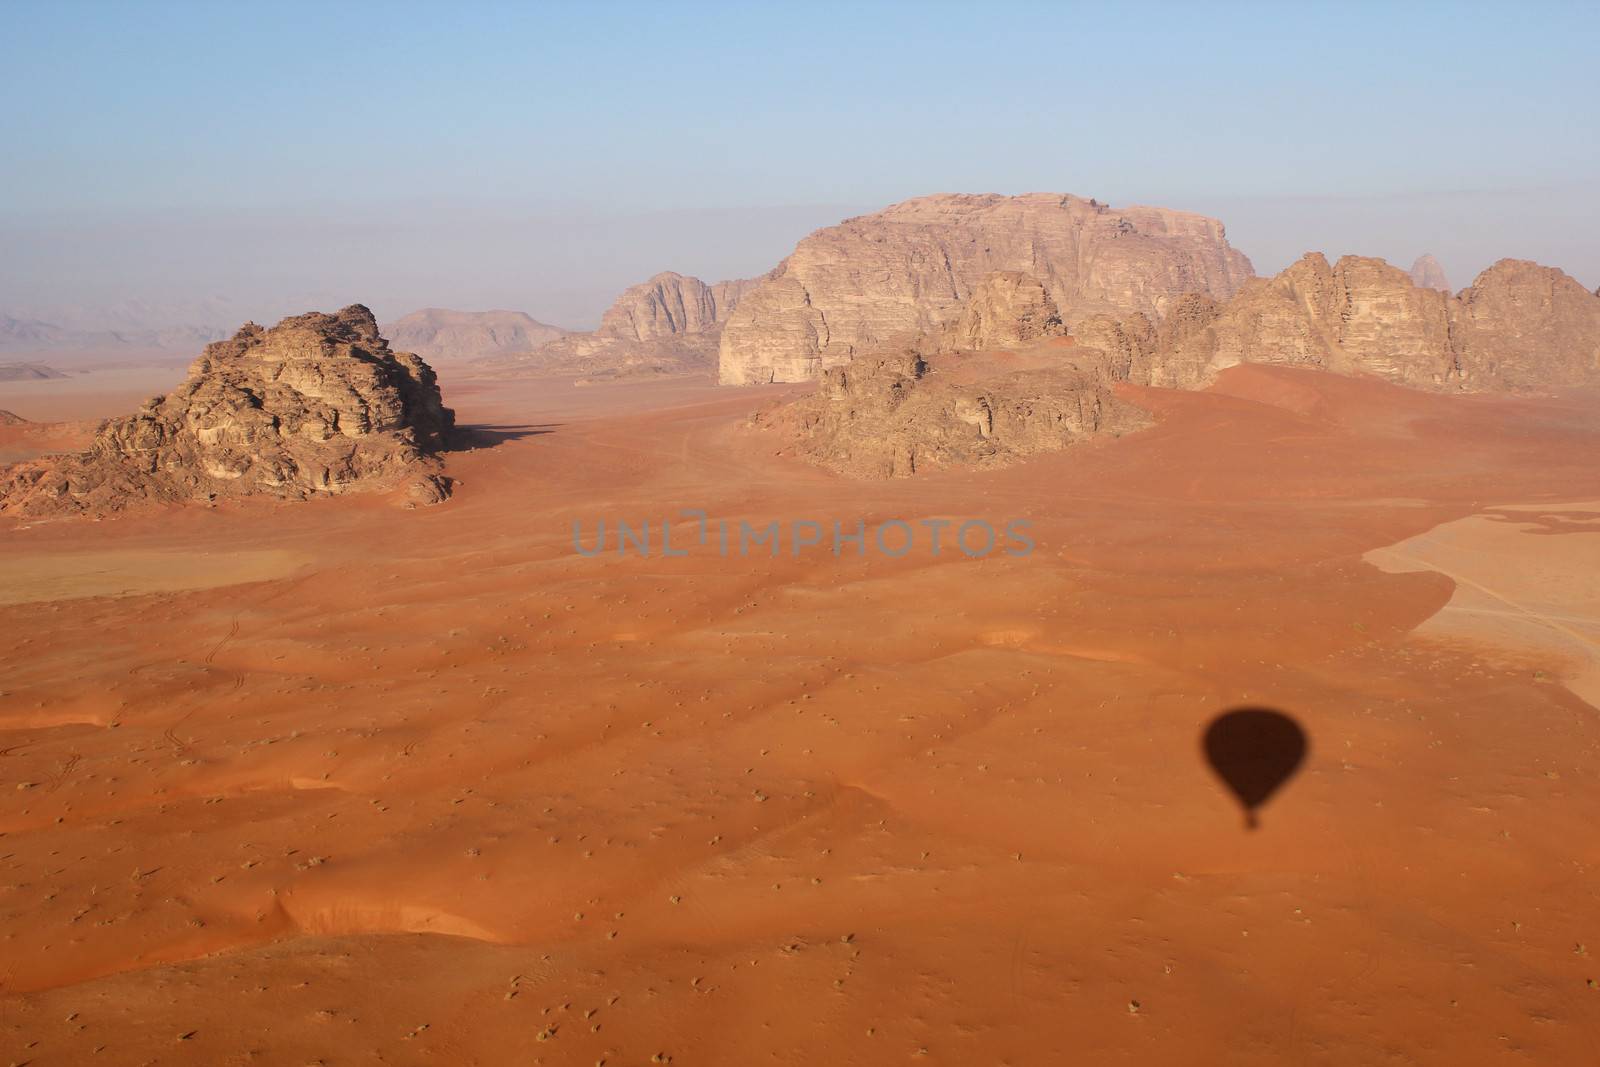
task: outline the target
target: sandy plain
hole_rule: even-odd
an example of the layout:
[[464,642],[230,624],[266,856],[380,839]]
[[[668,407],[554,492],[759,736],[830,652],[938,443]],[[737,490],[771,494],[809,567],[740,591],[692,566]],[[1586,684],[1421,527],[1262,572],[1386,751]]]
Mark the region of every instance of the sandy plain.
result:
[[[1591,678],[1599,548],[1600,443],[1591,397],[1452,399],[1308,372],[1240,366],[1207,393],[1129,389],[1158,419],[1151,429],[999,471],[858,484],[798,463],[746,416],[782,394],[681,380],[577,388],[544,382],[444,382],[480,447],[449,457],[458,495],[440,508],[405,513],[375,498],[229,507],[0,529],[0,1063],[55,1064],[1241,1064],[1580,1063],[1600,1059],[1600,752]],[[1037,546],[1030,556],[721,556],[695,543],[686,507],[726,520],[1029,519]],[[1200,759],[1199,732],[1219,711],[1247,704],[1284,710],[1310,733],[1311,757],[1251,831]],[[683,558],[576,554],[572,523],[673,520]],[[3,395],[0,404],[28,418],[94,417],[61,400],[44,413]],[[1518,628],[1471,599],[1488,588]]]

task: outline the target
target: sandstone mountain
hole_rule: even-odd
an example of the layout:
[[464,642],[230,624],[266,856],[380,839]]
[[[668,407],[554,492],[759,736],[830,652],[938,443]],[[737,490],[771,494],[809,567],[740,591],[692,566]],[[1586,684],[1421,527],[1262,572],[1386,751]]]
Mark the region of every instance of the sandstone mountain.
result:
[[270,330],[248,323],[230,340],[210,344],[174,393],[148,401],[137,414],[103,423],[86,453],[22,463],[0,472],[0,514],[34,517],[109,513],[137,504],[198,501],[254,494],[298,501],[318,495],[406,488],[412,503],[433,503],[449,494],[437,457],[453,427],[453,412],[443,406],[432,368],[414,354],[391,352],[369,309],[355,304],[334,315],[313,313],[285,319]]
[[1189,303],[1183,324],[1165,322],[1161,338],[1147,323],[1144,341],[1133,345],[1130,364],[1148,368],[1131,376],[1155,385],[1189,388],[1209,382],[1219,370],[1244,361],[1305,365],[1345,374],[1370,374],[1400,384],[1435,390],[1529,390],[1600,383],[1600,300],[1559,270],[1523,261],[1501,260],[1458,296],[1415,285],[1407,273],[1378,259],[1348,256],[1331,266],[1323,255],[1312,252],[1272,279],[1254,279],[1225,305]]
[[1560,270],[1523,260],[1503,259],[1488,268],[1451,303],[1453,338],[1466,388],[1507,390],[1521,392],[1573,386],[1600,385],[1600,297]]
[[1179,296],[1196,291],[1226,299],[1254,274],[1247,258],[1227,243],[1222,223],[1202,216],[1146,206],[1115,209],[1096,201],[1056,194],[944,195],[919,198],[811,234],[772,273],[744,295],[724,326],[720,348],[720,379],[727,384],[802,381],[898,338],[940,334],[994,272],[1023,272],[1040,283],[1068,326],[1092,314],[1160,316]]
[[477,358],[510,352],[527,352],[565,335],[569,331],[540,322],[521,312],[500,310],[475,312],[430,308],[413,312],[381,328],[381,332],[400,350],[415,352],[428,360],[439,361]]
[[927,359],[912,349],[866,354],[846,365],[825,370],[815,394],[756,416],[754,426],[774,430],[791,442],[801,457],[842,473],[869,478],[907,477],[919,472],[957,466],[998,467],[1029,455],[1058,450],[1094,436],[1132,431],[1149,423],[1145,413],[1114,394],[1108,365],[1097,350],[1074,353],[1058,339],[1055,347],[1033,349],[1033,359],[1004,361],[942,352]]
[[1271,279],[1250,279],[1230,301],[1194,292],[1169,303],[1164,316],[1092,314],[1081,317],[1066,338],[1042,284],[1021,271],[987,275],[955,318],[935,339],[923,334],[914,349],[885,348],[824,371],[817,393],[760,416],[756,424],[779,429],[803,457],[857,477],[891,477],[949,465],[994,466],[1106,432],[1122,432],[1142,425],[1142,416],[1112,391],[1117,383],[1199,389],[1226,368],[1244,362],[1301,365],[1337,373],[1372,375],[1399,384],[1436,391],[1527,391],[1600,384],[1600,298],[1557,269],[1502,259],[1458,296],[1415,284],[1407,273],[1379,259],[1346,256],[1333,265],[1314,252]]
[[1442,266],[1432,254],[1424,254],[1415,260],[1409,273],[1414,284],[1420,287],[1440,290],[1449,293],[1451,288]]
[[668,271],[624,291],[603,316],[598,334],[632,341],[645,342],[688,334],[705,333],[719,328],[745,292],[755,284],[754,280],[723,281],[710,286],[697,278]]
[[720,332],[729,314],[758,279],[726,281],[709,285],[698,278],[665,271],[624,291],[604,314],[599,328],[593,332],[568,334],[525,355],[515,355],[484,362],[484,369],[497,373],[578,375],[590,379],[688,371],[705,371],[715,363]]

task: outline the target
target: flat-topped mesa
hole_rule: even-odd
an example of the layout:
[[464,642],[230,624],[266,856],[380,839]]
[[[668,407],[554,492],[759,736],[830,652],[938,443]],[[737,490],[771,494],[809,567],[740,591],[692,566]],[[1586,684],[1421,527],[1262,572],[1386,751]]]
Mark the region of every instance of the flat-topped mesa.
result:
[[1447,391],[1525,391],[1600,383],[1600,299],[1559,270],[1523,261],[1501,260],[1457,296],[1415,284],[1409,274],[1379,259],[1347,255],[1331,266],[1321,253],[1310,253],[1272,279],[1252,280],[1227,304],[1196,307],[1185,328],[1133,346],[1131,379],[1161,386],[1193,388],[1211,381],[1220,370],[1244,362],[1304,365],[1344,374],[1369,374],[1406,386]]
[[812,233],[765,279],[745,294],[723,328],[719,357],[721,382],[728,384],[804,381],[899,336],[938,335],[958,316],[986,278],[998,272],[1022,272],[1038,281],[1068,327],[1093,314],[1160,316],[1182,294],[1198,291],[1226,299],[1254,274],[1247,258],[1227,243],[1222,223],[1203,216],[1147,206],[1113,209],[1094,200],[1056,194],[942,195],[916,199]]
[[167,396],[152,398],[137,414],[104,422],[87,452],[21,464],[0,472],[0,514],[43,517],[114,512],[139,503],[176,503],[246,496],[267,496],[290,500],[357,491],[386,491],[406,485],[412,504],[435,503],[449,494],[438,457],[454,424],[453,412],[442,403],[433,370],[415,354],[391,352],[368,308],[354,304],[333,315],[313,313],[287,318],[269,330],[249,322],[232,339],[209,344],[184,383]]

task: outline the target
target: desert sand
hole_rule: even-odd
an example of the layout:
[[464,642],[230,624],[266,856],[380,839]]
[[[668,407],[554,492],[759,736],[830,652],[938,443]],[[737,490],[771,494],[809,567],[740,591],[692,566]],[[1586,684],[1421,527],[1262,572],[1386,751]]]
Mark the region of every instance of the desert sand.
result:
[[17,413],[37,422],[96,420],[123,415],[138,408],[148,398],[171,389],[183,382],[186,362],[173,362],[159,365],[95,367],[77,372],[64,379],[7,382],[0,386],[0,395]]
[[[445,382],[446,398],[480,446],[448,457],[457,492],[447,504],[408,513],[356,496],[289,506],[260,501],[0,529],[0,1062],[48,1064],[1106,1064],[1581,1063],[1600,1057],[1600,844],[1592,652],[1600,601],[1600,439],[1591,396],[1445,397],[1305,370],[1241,365],[1200,393],[1120,386],[1156,425],[993,471],[857,483],[785,456],[747,417],[785,391],[720,390],[697,378],[579,388],[539,380]],[[672,519],[692,545],[690,507],[727,520],[1030,519],[1038,548],[1029,557],[885,556],[585,557],[573,552],[572,522]],[[1311,736],[1307,767],[1266,806],[1253,833],[1199,757],[1205,723],[1239,705],[1281,709]],[[0,403],[28,419],[97,417],[57,396],[34,408],[9,392]]]

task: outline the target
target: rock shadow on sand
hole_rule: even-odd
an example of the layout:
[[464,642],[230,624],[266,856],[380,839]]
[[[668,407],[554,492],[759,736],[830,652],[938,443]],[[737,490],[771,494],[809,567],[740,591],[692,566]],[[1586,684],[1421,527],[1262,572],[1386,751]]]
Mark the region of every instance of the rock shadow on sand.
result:
[[484,424],[463,425],[456,428],[444,451],[457,452],[493,448],[505,443],[552,433],[563,424],[557,423],[527,424]]

